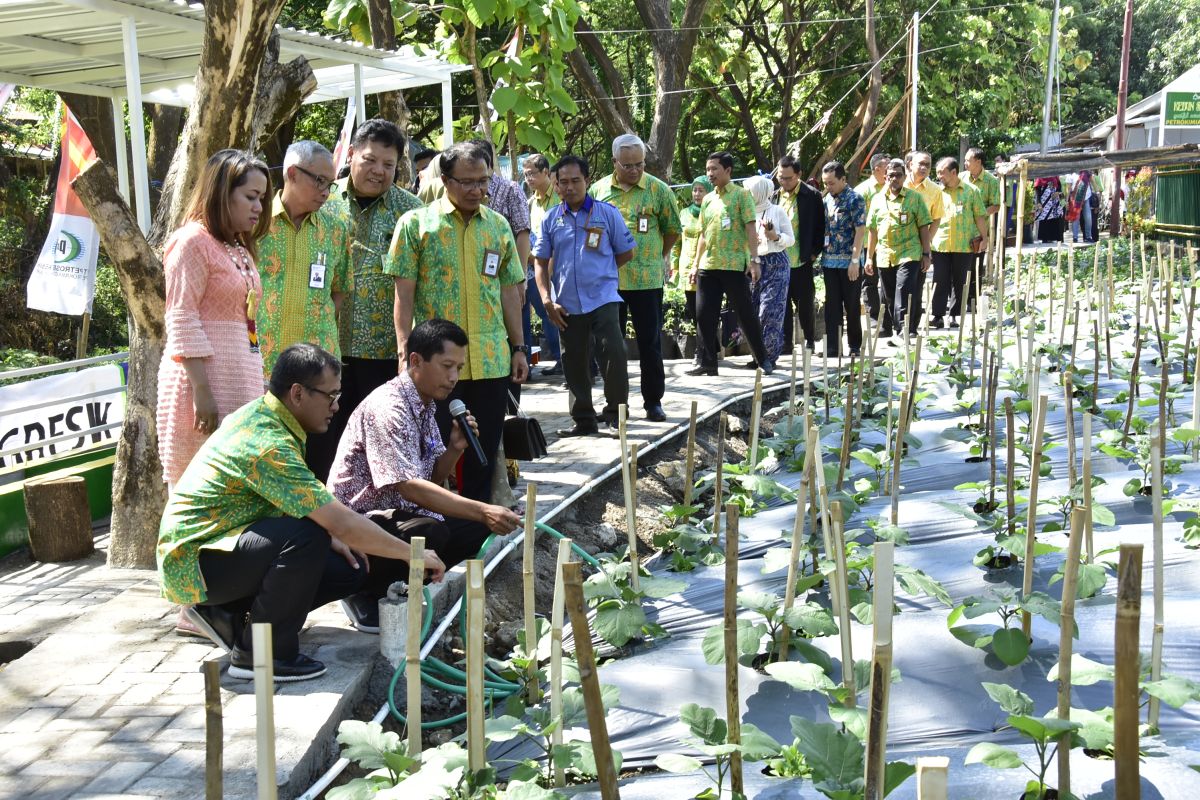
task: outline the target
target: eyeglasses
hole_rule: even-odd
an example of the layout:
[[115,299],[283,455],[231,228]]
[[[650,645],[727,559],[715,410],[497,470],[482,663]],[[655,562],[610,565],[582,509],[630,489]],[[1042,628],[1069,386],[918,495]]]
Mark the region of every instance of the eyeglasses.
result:
[[619,161],[617,162],[619,166],[625,169],[630,170],[642,169],[645,165],[645,160],[633,163],[624,163]]
[[452,176],[442,176],[449,180],[461,186],[466,191],[476,190],[481,191],[485,190],[490,182],[490,178],[472,181],[467,181],[461,180]]
[[306,390],[323,395],[329,400],[330,407],[337,403],[339,399],[343,394],[341,390],[330,392],[313,387],[301,384]]
[[306,175],[312,181],[315,188],[320,192],[326,191],[331,187],[332,181],[324,176],[318,175],[296,164],[296,169]]

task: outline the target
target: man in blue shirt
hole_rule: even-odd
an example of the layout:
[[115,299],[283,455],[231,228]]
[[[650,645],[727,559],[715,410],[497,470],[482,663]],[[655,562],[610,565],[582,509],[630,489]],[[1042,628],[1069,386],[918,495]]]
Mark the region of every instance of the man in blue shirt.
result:
[[826,297],[825,301],[826,357],[837,357],[840,353],[842,320],[844,311],[848,346],[851,357],[859,355],[862,343],[859,260],[862,249],[866,220],[866,206],[863,198],[853,189],[848,186],[845,167],[840,161],[830,161],[822,168],[822,179],[827,192],[824,198],[826,237],[821,257]]
[[585,158],[566,154],[553,167],[561,204],[549,210],[543,219],[535,251],[535,280],[549,319],[560,331],[563,367],[573,427],[557,431],[560,437],[590,435],[600,431],[592,400],[589,369],[592,339],[596,342],[603,376],[606,404],[602,416],[607,425],[615,426],[618,407],[628,400],[628,376],[623,335],[619,322],[618,267],[632,260],[635,242],[618,208],[587,195],[589,167]]

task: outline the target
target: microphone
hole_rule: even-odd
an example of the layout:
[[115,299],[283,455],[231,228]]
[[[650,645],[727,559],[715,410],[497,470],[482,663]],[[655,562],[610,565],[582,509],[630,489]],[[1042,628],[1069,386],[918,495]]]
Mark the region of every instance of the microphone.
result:
[[479,441],[467,420],[468,410],[462,400],[456,399],[450,402],[448,410],[453,420],[457,421],[461,430],[473,451],[475,456],[479,463],[480,467],[487,467],[488,460]]

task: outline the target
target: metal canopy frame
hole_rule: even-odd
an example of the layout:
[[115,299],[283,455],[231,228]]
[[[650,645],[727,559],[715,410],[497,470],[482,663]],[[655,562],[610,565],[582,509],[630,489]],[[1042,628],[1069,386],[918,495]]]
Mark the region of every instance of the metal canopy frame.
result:
[[[130,193],[130,166],[126,161],[123,101],[128,103],[133,180],[138,221],[144,232],[149,230],[149,196],[142,105],[148,103],[185,107],[191,104],[204,31],[204,7],[179,0],[0,0],[0,82],[107,98],[113,103],[119,182],[127,201]],[[304,55],[312,66],[319,87],[304,103],[354,98],[362,122],[365,94],[441,84],[443,144],[453,141],[452,75],[471,68],[407,50],[389,52],[307,31],[278,26],[281,62]]]

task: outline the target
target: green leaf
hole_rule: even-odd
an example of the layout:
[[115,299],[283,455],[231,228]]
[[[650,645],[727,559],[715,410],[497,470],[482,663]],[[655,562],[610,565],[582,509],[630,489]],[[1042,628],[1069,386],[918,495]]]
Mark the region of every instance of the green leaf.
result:
[[1079,728],[1081,724],[1067,720],[1063,720],[1051,717],[1035,717],[1027,715],[1009,715],[1008,721],[1015,729],[1036,742],[1043,743],[1065,732]]
[[643,626],[646,622],[645,612],[639,603],[627,603],[614,600],[603,602],[598,608],[595,617],[596,632],[606,641],[616,647],[621,647],[631,639],[640,635]]
[[831,675],[833,671],[833,662],[831,656],[813,643],[805,639],[793,639],[789,646],[794,650],[806,661],[818,665],[826,675]]
[[[344,785],[330,788],[325,796],[329,800],[374,800],[381,788],[378,781],[365,778],[355,778]],[[389,778],[385,785],[390,787],[391,783]]]
[[864,747],[855,735],[841,732],[833,724],[817,723],[799,716],[790,716],[791,729],[796,737],[795,748],[804,755],[806,762],[812,771],[814,784],[829,781],[844,785],[862,779],[864,771]]
[[[598,770],[595,759],[595,755],[590,741],[581,741],[576,743],[578,750],[578,756],[577,760],[578,768],[583,774],[589,777],[598,777]],[[623,758],[620,750],[612,749],[611,754],[614,768],[619,774]]]
[[1009,714],[1031,714],[1034,708],[1034,703],[1031,697],[1012,686],[987,682],[983,682],[982,686],[990,697],[999,705],[1002,710]]
[[888,762],[885,767],[885,771],[883,795],[885,797],[901,785],[916,772],[916,766],[899,760],[898,762]]
[[968,753],[963,764],[981,763],[996,769],[1014,769],[1023,766],[1023,762],[1020,756],[1014,751],[991,742],[983,742],[974,746]]
[[695,758],[677,753],[663,753],[655,757],[654,764],[666,772],[681,774],[695,772],[701,768],[702,762]]
[[1094,525],[1098,525],[1108,527],[1116,526],[1115,514],[1107,507],[1097,503],[1092,503],[1091,510]]
[[1061,603],[1045,593],[1034,591],[1020,601],[1020,607],[1031,614],[1037,615],[1057,625],[1061,625]]
[[746,723],[741,726],[741,751],[745,761],[757,761],[776,756],[781,752],[781,744],[772,737],[751,723]]
[[521,720],[514,717],[505,715],[500,717],[490,718],[485,721],[484,734],[487,739],[494,742],[504,742],[525,734],[528,728]]
[[463,0],[463,8],[466,13],[469,20],[477,27],[481,27],[492,21],[496,13],[496,0]]
[[1096,711],[1086,709],[1070,708],[1070,717],[1072,721],[1080,723],[1078,734],[1082,740],[1085,747],[1094,750],[1108,751],[1112,749],[1114,741],[1113,713],[1111,708],[1107,708]]
[[1076,593],[1078,599],[1086,599],[1095,595],[1103,589],[1107,582],[1107,572],[1101,564],[1079,564],[1077,579]]
[[779,596],[770,592],[746,592],[738,592],[737,599],[738,604],[744,608],[758,613],[767,616],[778,609],[782,602]]
[[785,682],[794,688],[801,691],[818,691],[826,694],[837,687],[819,664],[788,661],[767,664],[764,668],[767,673],[777,679]]
[[639,584],[641,592],[647,598],[662,599],[681,592],[688,585],[684,580],[650,576],[639,576]]
[[387,753],[399,753],[404,751],[399,735],[391,731],[384,731],[379,723],[347,720],[339,725],[337,740],[343,747],[342,756],[367,770],[379,769],[385,766],[383,755]]
[[867,729],[868,717],[866,709],[861,707],[849,708],[839,705],[830,705],[829,710],[830,718],[835,722],[845,727],[847,731],[855,736],[861,741],[865,741]]
[[1148,694],[1175,708],[1179,708],[1190,700],[1200,699],[1200,686],[1189,680],[1176,676],[1165,676],[1161,680],[1145,682],[1142,687]]
[[687,703],[680,710],[680,720],[688,727],[692,734],[707,744],[721,744],[726,742],[728,729],[725,721],[717,716],[715,710],[692,703]]
[[802,631],[810,637],[828,636],[838,633],[838,628],[830,611],[813,602],[809,602],[794,606],[784,615],[784,622],[794,631]]
[[963,625],[948,628],[950,633],[961,642],[969,646],[980,649],[986,648],[991,642],[997,628],[980,625]]
[[555,800],[563,796],[559,793],[550,789],[544,788],[534,782],[522,782],[518,780],[511,780],[503,792],[503,800]]
[[506,86],[502,86],[496,88],[493,92],[490,99],[491,104],[500,115],[504,115],[513,110],[517,104],[521,100],[521,96],[517,89]]
[[[762,638],[767,632],[766,626],[762,624],[754,624],[744,619],[737,619],[737,641],[738,657],[758,653]],[[725,659],[724,644],[724,623],[719,623],[707,629],[702,641],[701,648],[707,664],[723,664]]]
[[952,599],[942,584],[918,569],[902,564],[895,564],[895,576],[898,583],[905,592],[914,595],[922,594],[937,599],[947,607],[953,607]]
[[1029,654],[1030,641],[1019,628],[997,630],[993,635],[991,645],[994,653],[1008,666],[1015,666],[1023,662]]
[[[1073,652],[1071,660],[1071,684],[1082,686],[1092,685],[1102,681],[1112,682],[1115,676],[1115,672],[1113,667],[1092,660]],[[1047,680],[1053,682],[1059,680],[1059,666],[1057,662],[1047,674]]]

